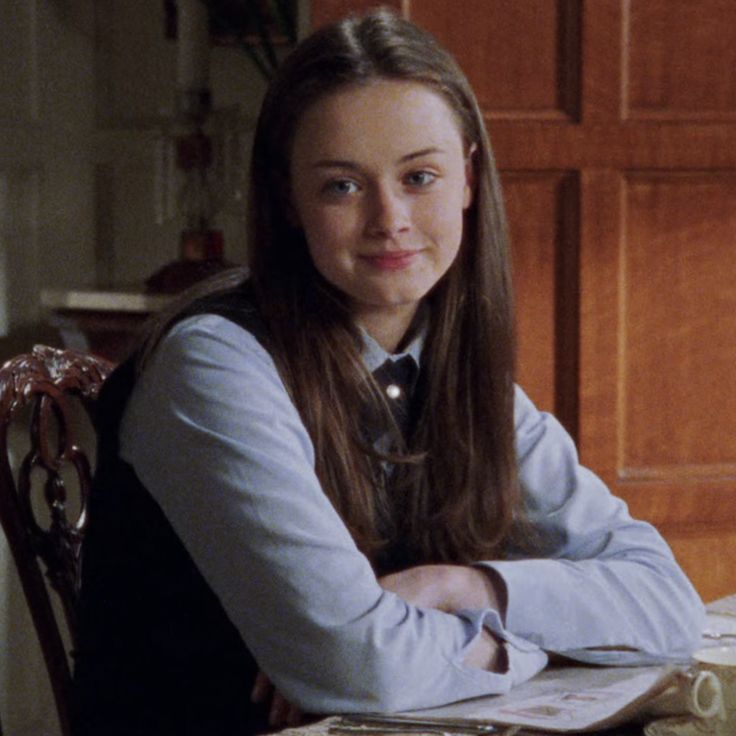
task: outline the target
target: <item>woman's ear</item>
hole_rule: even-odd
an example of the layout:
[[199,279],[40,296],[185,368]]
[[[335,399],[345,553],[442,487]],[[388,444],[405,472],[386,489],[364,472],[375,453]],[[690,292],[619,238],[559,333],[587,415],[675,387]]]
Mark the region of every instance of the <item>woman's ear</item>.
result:
[[465,184],[463,204],[463,209],[467,209],[472,203],[474,197],[476,185],[476,165],[475,161],[477,154],[477,145],[473,142],[468,148],[465,160]]

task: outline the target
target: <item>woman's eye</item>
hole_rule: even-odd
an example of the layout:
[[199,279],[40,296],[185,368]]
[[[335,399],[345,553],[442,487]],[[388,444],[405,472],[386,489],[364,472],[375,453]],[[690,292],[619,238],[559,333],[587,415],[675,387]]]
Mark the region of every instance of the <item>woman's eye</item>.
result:
[[433,183],[436,179],[437,175],[428,171],[421,170],[419,171],[413,172],[407,176],[407,182],[410,186],[419,187],[425,187]]
[[339,179],[328,182],[324,188],[326,193],[338,196],[346,196],[355,193],[358,189],[357,183],[348,179]]

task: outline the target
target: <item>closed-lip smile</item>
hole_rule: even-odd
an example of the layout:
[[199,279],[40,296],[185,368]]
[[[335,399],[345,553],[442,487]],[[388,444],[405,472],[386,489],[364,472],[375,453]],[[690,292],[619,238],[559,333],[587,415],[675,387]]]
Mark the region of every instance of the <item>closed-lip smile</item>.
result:
[[421,250],[395,250],[372,254],[364,255],[360,256],[362,260],[366,261],[371,265],[381,270],[400,270],[410,265]]

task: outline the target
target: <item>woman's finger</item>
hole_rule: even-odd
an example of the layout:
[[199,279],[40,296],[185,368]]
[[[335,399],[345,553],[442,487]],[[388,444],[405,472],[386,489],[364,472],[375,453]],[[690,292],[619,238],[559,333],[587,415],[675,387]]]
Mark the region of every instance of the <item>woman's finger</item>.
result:
[[278,691],[274,691],[271,702],[271,706],[269,714],[269,725],[273,727],[282,727],[288,724],[288,717],[290,713],[291,705]]
[[251,702],[256,703],[262,703],[267,701],[273,691],[273,686],[269,678],[261,671],[259,671],[256,676],[250,696]]
[[286,718],[286,726],[297,726],[301,724],[303,720],[303,714],[300,708],[290,703]]

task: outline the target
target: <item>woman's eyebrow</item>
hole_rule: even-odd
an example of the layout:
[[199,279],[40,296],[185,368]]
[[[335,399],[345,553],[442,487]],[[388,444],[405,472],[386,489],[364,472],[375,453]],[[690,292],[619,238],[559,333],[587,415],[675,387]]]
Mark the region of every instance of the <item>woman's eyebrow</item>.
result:
[[[311,165],[315,168],[344,168],[357,170],[361,168],[356,162],[348,160],[338,159],[323,159],[316,161]],[[415,159],[428,155],[437,154],[441,154],[445,152],[443,148],[437,147],[428,147],[407,154],[399,158],[397,163],[405,163]]]
[[313,168],[338,168],[359,169],[358,164],[352,161],[337,159],[325,159],[316,161],[312,165]]
[[428,155],[437,154],[441,154],[446,151],[442,148],[433,146],[416,151],[408,154],[400,158],[398,162],[403,163]]

